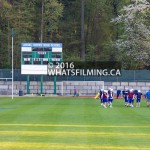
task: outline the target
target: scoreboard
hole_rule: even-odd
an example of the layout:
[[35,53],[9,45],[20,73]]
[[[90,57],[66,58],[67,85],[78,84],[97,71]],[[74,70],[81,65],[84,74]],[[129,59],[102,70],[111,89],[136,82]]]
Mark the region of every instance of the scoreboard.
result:
[[62,62],[62,43],[21,43],[21,74],[34,75],[47,75],[47,66],[49,62],[53,63],[55,66],[56,62]]

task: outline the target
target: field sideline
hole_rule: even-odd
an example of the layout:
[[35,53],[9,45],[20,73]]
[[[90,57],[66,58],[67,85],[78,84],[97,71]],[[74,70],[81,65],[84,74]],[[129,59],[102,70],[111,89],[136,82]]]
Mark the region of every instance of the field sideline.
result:
[[13,101],[12,99],[7,97],[1,97],[0,100],[0,149],[5,150],[65,150],[71,150],[75,149],[80,150],[84,149],[87,150],[96,150],[94,149],[103,150],[150,150],[150,108],[146,107],[146,100],[142,99],[141,108],[133,108],[125,107],[124,104],[123,99],[119,100],[114,100],[113,108],[109,108],[105,109],[99,104],[99,100],[96,100],[92,98],[75,98],[71,97],[67,98],[51,97],[15,97]]

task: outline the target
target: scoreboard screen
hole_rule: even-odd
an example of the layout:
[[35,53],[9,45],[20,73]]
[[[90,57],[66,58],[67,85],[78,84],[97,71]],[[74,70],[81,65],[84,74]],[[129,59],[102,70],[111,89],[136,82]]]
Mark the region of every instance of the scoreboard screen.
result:
[[26,74],[45,75],[47,74],[47,65],[50,61],[51,62],[55,64],[57,62],[62,62],[62,43],[22,43],[21,46],[21,74]]

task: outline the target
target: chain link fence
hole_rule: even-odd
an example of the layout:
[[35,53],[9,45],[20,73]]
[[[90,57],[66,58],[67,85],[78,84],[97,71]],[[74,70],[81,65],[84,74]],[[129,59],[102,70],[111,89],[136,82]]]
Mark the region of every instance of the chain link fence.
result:
[[[121,76],[115,76],[117,77],[109,76],[57,76],[57,81],[96,81],[113,82],[150,82],[150,70],[122,70],[121,72]],[[21,70],[19,69],[14,69],[14,81],[26,81],[27,79],[27,75],[21,75]],[[0,77],[2,81],[2,78],[11,78],[12,74],[12,70],[10,69],[0,69]],[[30,75],[30,81],[40,81],[40,75]],[[44,75],[43,77],[43,81],[53,81],[53,77],[52,76]]]

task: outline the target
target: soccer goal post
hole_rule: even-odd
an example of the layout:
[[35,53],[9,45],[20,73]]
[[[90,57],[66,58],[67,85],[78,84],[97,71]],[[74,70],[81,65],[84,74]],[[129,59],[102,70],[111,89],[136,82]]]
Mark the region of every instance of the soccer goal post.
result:
[[69,96],[74,95],[75,89],[77,93],[80,96],[92,96],[96,94],[101,90],[99,89],[104,89],[104,81],[62,81],[61,86],[61,94],[65,96]]

